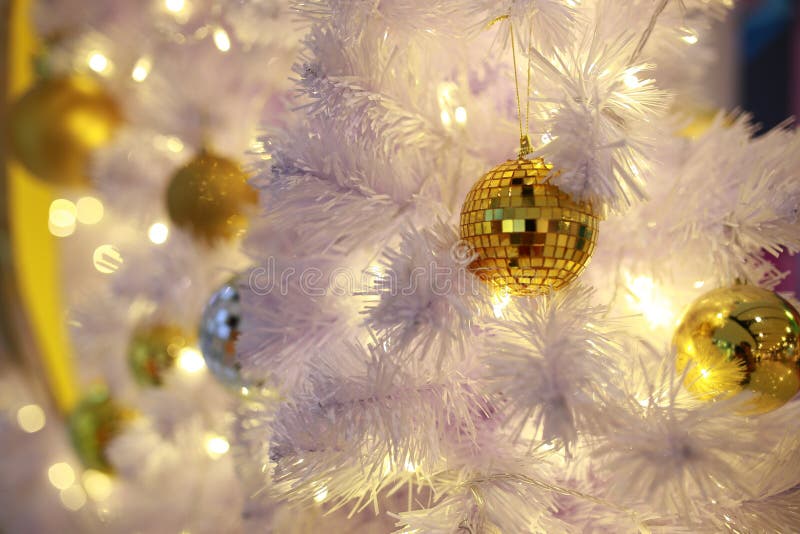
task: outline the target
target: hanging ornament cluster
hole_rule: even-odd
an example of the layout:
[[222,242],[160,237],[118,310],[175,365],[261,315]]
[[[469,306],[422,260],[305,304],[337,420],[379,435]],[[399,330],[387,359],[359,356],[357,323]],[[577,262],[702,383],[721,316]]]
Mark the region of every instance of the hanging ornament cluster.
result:
[[188,346],[192,339],[181,327],[171,324],[156,324],[141,326],[135,330],[131,337],[128,348],[128,360],[133,376],[140,385],[157,386],[162,385],[164,373],[172,368],[182,349]]
[[117,405],[110,396],[108,390],[102,386],[95,386],[88,391],[68,417],[67,426],[71,441],[79,459],[86,468],[106,472],[111,472],[112,468],[106,455],[107,446],[121,431],[124,425],[133,416],[130,412]]
[[732,397],[747,390],[753,396],[747,402],[743,411],[747,413],[763,413],[776,409],[790,400],[800,389],[800,314],[790,303],[771,291],[748,285],[738,285],[709,291],[691,304],[685,313],[674,335],[673,343],[677,351],[677,372],[685,375],[684,386],[700,399],[709,400]]
[[242,233],[247,225],[247,210],[257,202],[257,192],[247,183],[248,175],[233,161],[203,148],[195,157],[173,175],[167,191],[167,207],[169,215],[175,225],[190,232],[198,239],[208,242],[231,238]]
[[549,183],[552,167],[540,159],[520,159],[507,161],[488,172],[476,183],[468,194],[461,211],[460,236],[470,245],[477,257],[468,267],[481,278],[512,295],[535,294],[564,287],[583,271],[594,249],[597,237],[598,221],[589,204],[576,202],[559,188]]
[[66,77],[42,79],[13,105],[10,112],[9,129],[10,148],[14,157],[33,174],[48,182],[65,186],[84,185],[88,183],[87,167],[92,151],[108,142],[122,121],[122,114],[116,102],[94,78],[78,75]]
[[201,319],[199,331],[199,345],[207,366],[213,375],[223,384],[238,387],[243,385],[240,373],[240,365],[236,359],[236,341],[240,333],[241,313],[240,293],[237,286],[241,282],[240,277],[234,277],[213,293],[205,308]]

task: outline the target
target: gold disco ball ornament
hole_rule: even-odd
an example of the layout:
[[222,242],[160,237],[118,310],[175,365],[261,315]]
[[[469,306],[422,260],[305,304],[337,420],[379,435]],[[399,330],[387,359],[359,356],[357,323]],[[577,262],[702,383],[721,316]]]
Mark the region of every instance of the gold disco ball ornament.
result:
[[492,284],[499,290],[514,295],[534,295],[565,287],[582,272],[594,251],[598,229],[598,219],[589,203],[574,201],[568,194],[549,182],[553,167],[540,158],[530,159],[519,158],[499,165],[480,178],[468,194],[461,210],[460,236],[471,246],[477,257],[468,267],[480,278]]
[[65,77],[43,79],[13,104],[10,113],[8,131],[11,154],[34,175],[48,182],[65,186],[84,185],[88,183],[87,167],[92,151],[106,144],[122,122],[122,114],[116,102],[94,78],[78,75]]
[[709,400],[729,398],[746,391],[752,395],[741,411],[747,414],[765,413],[780,407],[791,399],[800,389],[800,329],[798,312],[791,304],[773,292],[749,285],[737,285],[710,291],[691,304],[685,313],[675,333],[673,342],[677,352],[677,372],[685,375],[684,386],[700,399]]
[[135,330],[131,338],[128,349],[128,361],[134,377],[140,385],[157,386],[162,385],[165,372],[172,368],[180,353],[192,340],[191,336],[187,335],[182,328],[171,324],[157,324],[144,326]]
[[199,152],[190,162],[176,172],[172,178],[167,191],[167,205],[169,216],[176,226],[189,231],[198,239],[209,242],[231,238],[241,234],[247,226],[247,211],[257,203],[257,192],[247,183],[248,175],[233,161],[204,149]]

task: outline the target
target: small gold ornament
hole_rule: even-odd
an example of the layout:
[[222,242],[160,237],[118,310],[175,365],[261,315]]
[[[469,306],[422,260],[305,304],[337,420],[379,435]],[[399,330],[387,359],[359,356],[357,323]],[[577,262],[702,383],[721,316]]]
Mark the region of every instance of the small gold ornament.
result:
[[95,386],[89,390],[69,416],[67,423],[70,438],[77,455],[86,469],[93,469],[111,473],[112,469],[106,456],[106,449],[108,445],[121,431],[126,421],[132,418],[132,413],[118,406],[110,397],[108,390],[102,386]]
[[478,257],[468,267],[480,278],[513,295],[532,295],[564,287],[582,272],[594,250],[598,228],[598,219],[588,203],[578,203],[556,186],[549,183],[552,167],[540,158],[528,160],[521,157],[497,166],[479,179],[467,196],[461,211],[460,235],[472,248]]
[[98,82],[88,76],[71,76],[41,80],[12,106],[9,124],[10,149],[14,157],[33,174],[44,180],[55,184],[72,186],[88,184],[87,166],[92,151],[108,142],[122,121],[122,114],[117,104]]
[[133,374],[139,384],[157,386],[162,384],[164,372],[172,368],[181,350],[191,342],[191,337],[186,334],[182,328],[169,324],[157,324],[140,327],[132,335],[128,350],[128,360]]
[[199,152],[191,161],[175,173],[168,188],[167,195],[167,205],[170,218],[176,225],[189,231],[202,240],[210,242],[223,238],[228,239],[241,233],[247,226],[247,208],[257,203],[257,193],[247,182],[248,176],[235,162],[204,149]]
[[677,351],[676,369],[678,373],[685,373],[684,386],[699,398],[706,400],[732,397],[745,389],[755,394],[742,411],[749,414],[770,412],[788,402],[800,389],[800,331],[798,312],[791,304],[773,292],[749,285],[738,285],[710,291],[691,304],[685,313],[675,333],[673,341]]

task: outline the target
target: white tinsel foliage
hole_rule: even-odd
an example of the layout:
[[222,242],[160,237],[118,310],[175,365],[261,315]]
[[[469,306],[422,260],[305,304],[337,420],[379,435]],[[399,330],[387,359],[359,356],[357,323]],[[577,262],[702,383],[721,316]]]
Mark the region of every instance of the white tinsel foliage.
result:
[[367,323],[387,350],[415,360],[432,358],[440,369],[445,359],[457,358],[464,354],[467,344],[473,342],[472,329],[487,312],[489,299],[487,287],[466,269],[472,258],[466,248],[462,247],[457,234],[452,226],[440,222],[432,228],[421,230],[412,228],[405,232],[397,249],[388,250],[381,261],[374,285],[379,300],[364,311]]
[[516,440],[523,434],[534,439],[563,444],[568,454],[582,432],[593,433],[609,425],[610,416],[606,413],[617,408],[616,401],[609,406],[605,400],[614,396],[619,372],[616,363],[623,355],[620,344],[614,338],[611,325],[605,317],[607,309],[592,304],[593,290],[582,286],[576,286],[566,290],[522,302],[508,310],[503,319],[494,322],[485,340],[487,379],[491,388],[502,400],[511,432]]
[[599,213],[624,210],[646,197],[645,182],[651,171],[651,153],[656,142],[657,131],[653,127],[667,110],[668,96],[656,88],[654,79],[638,79],[649,67],[643,63],[629,64],[627,58],[634,49],[636,34],[621,33],[611,40],[601,39],[590,30],[567,50],[555,52],[552,61],[535,49],[531,51],[535,79],[539,80],[535,99],[541,101],[546,111],[541,124],[547,142],[535,152],[554,164],[559,174],[555,178],[558,186],[578,199],[589,200]]
[[713,267],[715,278],[727,284],[738,278],[758,282],[777,278],[762,257],[764,252],[776,256],[785,249],[791,252],[798,250],[797,227],[798,222],[797,149],[798,138],[794,132],[780,128],[753,139],[753,127],[745,115],[731,123],[720,113],[708,131],[694,141],[686,141],[679,157],[680,165],[674,169],[674,174],[654,191],[651,203],[657,203],[661,208],[650,212],[651,238],[668,245],[652,251],[660,255],[657,262],[678,253],[687,257],[695,257]]

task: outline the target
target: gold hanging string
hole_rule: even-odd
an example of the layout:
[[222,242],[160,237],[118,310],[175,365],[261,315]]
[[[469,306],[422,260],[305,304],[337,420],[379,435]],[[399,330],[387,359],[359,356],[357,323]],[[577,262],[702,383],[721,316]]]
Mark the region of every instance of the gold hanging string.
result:
[[[531,62],[530,53],[528,56],[526,98],[526,111],[523,127],[523,117],[521,109],[521,100],[518,76],[518,72],[515,41],[513,25],[509,15],[502,15],[492,20],[487,26],[487,28],[503,20],[509,19],[509,31],[512,53],[514,71],[515,91],[520,137],[520,146],[519,157],[522,158],[526,155],[532,153],[531,143],[529,137],[530,98],[531,80]],[[531,30],[529,28],[529,43]]]

